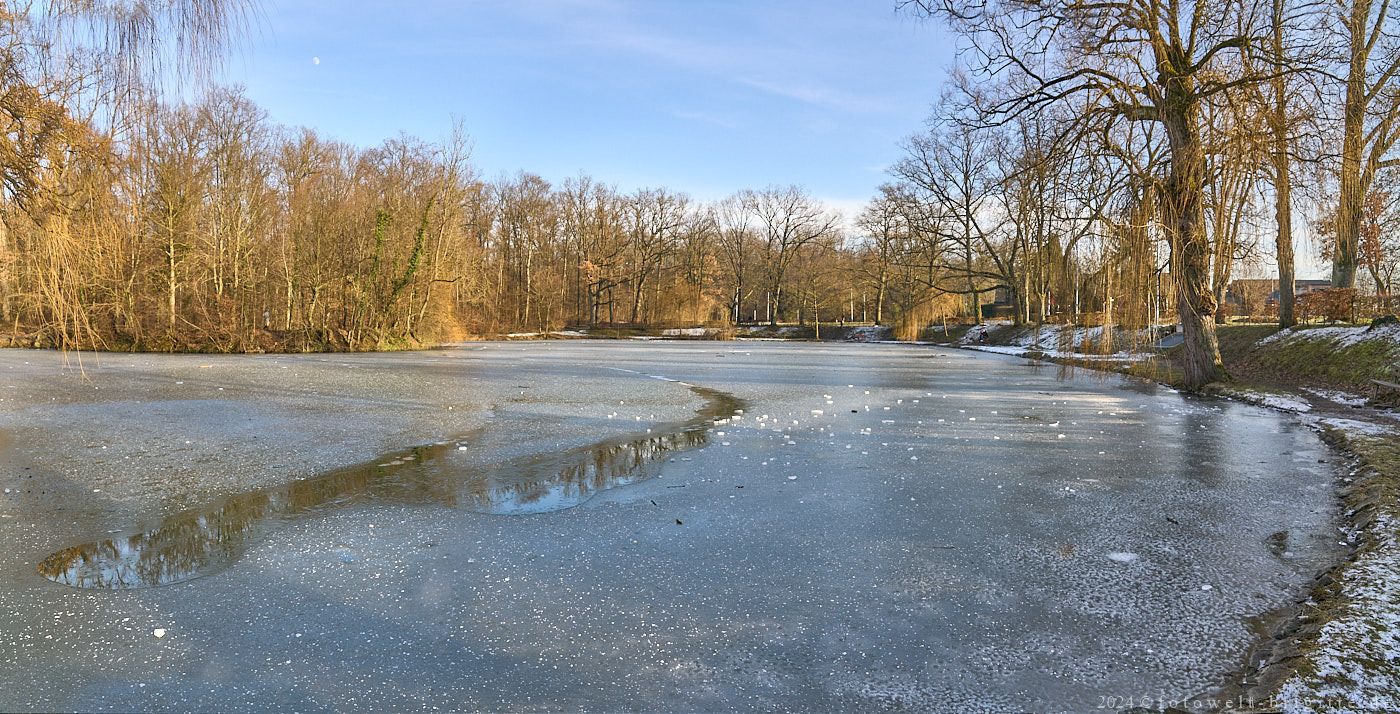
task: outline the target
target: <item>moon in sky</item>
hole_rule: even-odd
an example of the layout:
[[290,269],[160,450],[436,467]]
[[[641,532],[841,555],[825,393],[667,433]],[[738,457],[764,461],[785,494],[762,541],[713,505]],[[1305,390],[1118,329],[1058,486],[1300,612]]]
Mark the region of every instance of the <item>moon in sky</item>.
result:
[[321,62],[319,56],[316,56],[311,59],[312,64],[315,65],[319,65]]

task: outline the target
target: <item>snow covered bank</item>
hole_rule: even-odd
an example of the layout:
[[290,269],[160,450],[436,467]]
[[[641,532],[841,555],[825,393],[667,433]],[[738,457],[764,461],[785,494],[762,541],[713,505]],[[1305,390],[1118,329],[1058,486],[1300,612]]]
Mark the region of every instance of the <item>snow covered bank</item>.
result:
[[669,339],[673,340],[700,339],[720,340],[728,338],[728,333],[724,328],[700,327],[654,329],[642,327],[623,327],[619,328],[599,327],[590,328],[527,332],[518,332],[499,335],[499,339],[518,340],[580,339],[586,338],[599,339]]
[[514,340],[558,339],[573,339],[590,337],[586,332],[574,330],[555,330],[557,331],[537,332],[524,332],[510,333],[503,335],[503,339]]
[[1306,413],[1312,411],[1312,406],[1308,401],[1297,395],[1284,393],[1270,392],[1245,387],[1220,385],[1211,390],[1214,394],[1228,398],[1282,411],[1296,413]]
[[1368,401],[1366,397],[1344,391],[1304,387],[1303,391],[1320,398],[1328,400],[1345,406],[1356,407],[1361,407],[1366,405]]
[[1149,359],[1154,356],[1151,347],[1155,335],[1149,330],[1130,331],[1114,328],[1106,334],[1103,326],[1086,327],[1045,325],[1034,327],[1018,327],[1003,323],[980,325],[969,330],[957,343],[962,347],[1001,354],[1042,358],[1078,360],[1088,362],[1134,362]]
[[1358,455],[1358,466],[1351,474],[1346,498],[1351,522],[1343,537],[1358,547],[1352,559],[1341,567],[1333,603],[1315,603],[1326,615],[1315,642],[1304,645],[1297,673],[1284,684],[1277,698],[1282,711],[1292,714],[1319,712],[1400,712],[1400,503],[1396,503],[1400,490],[1400,449],[1395,432],[1382,432],[1374,424],[1362,423],[1362,427],[1343,423],[1327,425],[1348,450]]
[[1360,326],[1342,326],[1280,330],[1259,341],[1259,345],[1294,343],[1308,341],[1321,341],[1330,343],[1338,347],[1350,347],[1369,342],[1400,347],[1400,325],[1383,325],[1375,328]]
[[1384,325],[1373,328],[1358,326],[1321,327],[1280,330],[1268,325],[1240,325],[1224,327],[1218,332],[1225,366],[1234,380],[1307,391],[1310,395],[1348,406],[1357,406],[1372,390],[1372,380],[1400,381],[1400,327]]
[[785,325],[781,326],[751,325],[738,328],[738,337],[742,339],[772,339],[838,341],[869,343],[893,340],[893,328],[879,325],[864,325],[854,326],[823,323],[819,329],[813,325]]
[[698,327],[690,328],[677,328],[663,329],[661,333],[663,337],[706,337],[718,333],[718,331],[710,328]]

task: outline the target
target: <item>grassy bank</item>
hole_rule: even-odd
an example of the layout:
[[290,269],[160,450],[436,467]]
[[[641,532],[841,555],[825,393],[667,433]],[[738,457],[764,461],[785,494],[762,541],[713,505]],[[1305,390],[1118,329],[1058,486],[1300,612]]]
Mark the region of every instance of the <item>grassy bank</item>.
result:
[[[1216,328],[1222,359],[1236,386],[1288,391],[1312,387],[1363,394],[1370,390],[1371,380],[1400,381],[1400,328],[1386,327],[1369,330],[1364,327],[1311,327],[1282,331],[1272,325],[1222,325]],[[983,339],[970,339],[971,326],[929,329],[923,339],[934,344],[975,344],[981,346],[1022,348],[1026,357],[1053,360],[1065,364],[1124,372],[1177,386],[1180,378],[1181,346],[1158,352],[1152,348],[1151,340],[1134,331],[1115,330],[1111,340],[1105,342],[1094,328],[1059,326],[1006,326],[994,326]],[[1106,361],[1098,357],[1112,351],[1154,355],[1149,359]]]
[[1280,333],[1276,327],[1264,325],[1223,326],[1218,330],[1221,352],[1227,369],[1233,378],[1244,382],[1287,387],[1324,387],[1357,391],[1366,389],[1372,379],[1400,381],[1400,336],[1392,329],[1341,328],[1325,327],[1296,329]]

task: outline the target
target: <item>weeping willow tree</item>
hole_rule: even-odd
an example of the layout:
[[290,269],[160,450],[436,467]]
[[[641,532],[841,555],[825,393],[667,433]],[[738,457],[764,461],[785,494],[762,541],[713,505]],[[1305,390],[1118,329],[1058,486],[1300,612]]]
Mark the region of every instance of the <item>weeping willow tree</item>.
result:
[[94,297],[85,294],[80,282],[97,256],[86,239],[105,230],[99,218],[119,220],[123,208],[99,197],[111,193],[112,185],[94,190],[118,159],[112,143],[136,123],[127,121],[150,103],[139,100],[178,78],[206,79],[235,42],[245,35],[256,8],[252,0],[5,0],[0,7],[0,318],[17,328],[22,321],[37,331],[34,342],[69,348],[93,335],[85,308]]

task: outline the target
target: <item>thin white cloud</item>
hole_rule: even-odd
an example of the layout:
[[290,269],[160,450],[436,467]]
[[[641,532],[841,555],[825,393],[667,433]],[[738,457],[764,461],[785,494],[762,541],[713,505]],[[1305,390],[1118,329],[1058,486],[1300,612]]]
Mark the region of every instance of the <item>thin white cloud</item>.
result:
[[707,124],[727,129],[738,129],[742,123],[735,117],[729,115],[703,111],[680,109],[673,109],[668,112],[673,116],[685,120]]
[[[568,0],[562,4],[535,0],[521,6],[534,21],[562,28],[578,44],[599,51],[632,53],[678,68],[727,80],[737,85],[802,104],[840,112],[867,114],[884,111],[890,102],[833,88],[815,78],[816,68],[831,60],[828,51],[815,52],[791,45],[758,46],[705,41],[676,36],[639,20],[638,6],[613,0]],[[792,77],[795,72],[802,75],[800,79]]]
[[825,88],[752,79],[740,79],[740,83],[770,94],[807,104],[853,113],[866,113],[879,110],[883,103],[876,99]]

